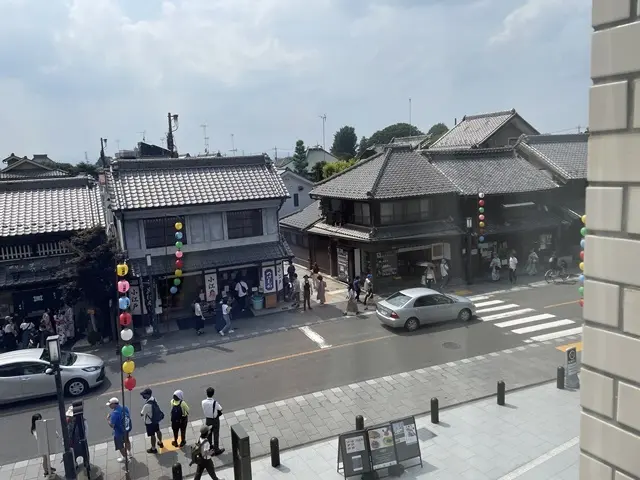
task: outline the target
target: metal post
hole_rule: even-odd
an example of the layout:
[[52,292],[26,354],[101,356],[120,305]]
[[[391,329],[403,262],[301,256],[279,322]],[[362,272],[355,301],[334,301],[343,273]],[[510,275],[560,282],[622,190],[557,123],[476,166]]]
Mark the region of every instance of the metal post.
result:
[[506,387],[504,381],[501,380],[497,382],[497,404],[501,406],[505,406],[505,397]]
[[183,476],[182,467],[180,463],[175,463],[172,467],[172,480],[182,480]]
[[439,423],[439,403],[438,399],[434,397],[434,398],[431,399],[431,421],[434,425]]
[[275,437],[270,438],[270,447],[271,463],[272,467],[276,468],[280,466],[280,459],[279,440]]
[[466,261],[467,280],[467,284],[470,285],[473,283],[472,254],[472,230],[468,228],[467,232],[466,243],[467,263]]
[[564,389],[565,387],[565,370],[563,366],[559,366],[557,369],[557,380],[556,378],[557,384],[557,388],[560,389]]
[[72,452],[70,444],[71,444],[66,418],[64,399],[64,394],[59,365],[54,365],[55,373],[54,373],[57,396],[58,406],[64,447],[63,462],[66,480],[76,480],[76,466],[73,452]]
[[355,419],[355,429],[358,430],[364,430],[364,417],[361,415],[357,415]]

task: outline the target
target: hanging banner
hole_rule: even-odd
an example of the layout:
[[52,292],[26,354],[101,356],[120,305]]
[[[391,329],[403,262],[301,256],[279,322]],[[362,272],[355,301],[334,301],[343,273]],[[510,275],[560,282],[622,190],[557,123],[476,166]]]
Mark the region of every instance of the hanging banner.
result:
[[283,271],[284,271],[282,262],[281,264],[279,261],[276,267],[276,286],[278,291],[281,291],[283,288]]
[[262,267],[263,275],[263,283],[264,293],[272,293],[276,291],[276,279],[275,266],[269,266],[267,267]]
[[206,299],[209,303],[215,301],[218,294],[218,288],[217,273],[209,273],[204,276],[205,284],[205,291]]
[[131,286],[129,290],[129,298],[131,303],[130,310],[132,315],[141,315],[147,313],[146,307],[142,301],[141,292],[139,286]]

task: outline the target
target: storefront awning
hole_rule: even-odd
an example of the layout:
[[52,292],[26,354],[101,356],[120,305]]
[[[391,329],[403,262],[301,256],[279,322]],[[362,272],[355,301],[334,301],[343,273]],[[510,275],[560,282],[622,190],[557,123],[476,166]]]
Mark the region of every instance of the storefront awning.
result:
[[55,281],[59,281],[66,278],[62,263],[64,257],[56,256],[51,257],[39,258],[31,258],[20,260],[10,263],[0,265],[0,288],[6,288],[17,287]]
[[380,227],[376,228],[351,225],[334,226],[321,222],[317,223],[307,231],[310,233],[326,236],[335,237],[340,237],[346,239],[367,242],[376,242],[425,238],[441,238],[459,235],[463,233],[462,229],[456,225],[453,221],[447,220],[433,220],[435,221],[423,222],[410,225]]
[[584,199],[581,201],[566,202],[560,207],[570,218],[575,219],[580,219],[585,213],[586,207]]
[[[242,265],[283,260],[293,258],[294,255],[285,239],[281,238],[280,242],[273,242],[233,247],[197,252],[185,252],[183,259],[184,265],[182,269],[185,273],[218,268],[232,267]],[[151,267],[147,266],[145,258],[131,260],[131,265],[134,275],[138,276],[159,275],[171,275],[175,269],[175,259],[173,255],[159,257],[153,257]]]
[[511,233],[521,233],[539,230],[547,228],[555,228],[563,224],[569,224],[569,222],[558,217],[549,212],[541,211],[532,211],[530,214],[522,216],[514,216],[508,215],[503,224],[493,224],[489,221],[485,229],[486,235],[504,234]]

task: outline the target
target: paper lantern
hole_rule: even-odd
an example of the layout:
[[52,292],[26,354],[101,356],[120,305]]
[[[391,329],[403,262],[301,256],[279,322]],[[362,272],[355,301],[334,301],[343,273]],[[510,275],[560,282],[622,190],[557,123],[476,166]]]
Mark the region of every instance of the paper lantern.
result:
[[584,271],[584,262],[580,262],[579,267],[581,271]]
[[579,294],[582,296],[584,293],[584,287],[582,286],[581,285],[578,289]]
[[483,200],[479,200],[478,205],[481,207],[485,206],[485,201]]
[[580,260],[584,260],[584,251],[581,251],[580,254]]
[[122,293],[126,293],[130,288],[130,285],[128,281],[124,280],[120,280],[117,284],[117,286],[118,292]]
[[125,328],[121,330],[120,335],[121,339],[126,342],[128,342],[132,339],[134,334],[132,330],[128,328]]
[[174,226],[177,231],[182,230],[183,226],[184,225],[180,222],[176,222]]
[[484,242],[485,238],[484,236],[480,236],[479,239],[480,242]]
[[481,200],[482,199],[485,197],[485,194],[481,192],[479,194],[478,192],[478,196]]
[[176,240],[182,240],[183,236],[182,232],[179,231],[175,233],[175,236]]
[[179,259],[175,261],[175,265],[177,269],[182,269],[183,265],[184,265],[182,260]]
[[172,286],[170,289],[170,293],[174,295],[177,294],[178,290],[179,289],[175,286]]
[[183,271],[180,269],[176,269],[174,273],[176,277],[181,277],[183,275]]
[[125,357],[131,357],[134,353],[134,347],[131,345],[124,345],[121,350],[122,356]]
[[481,221],[480,223],[479,221],[479,225],[481,228],[485,227],[485,223]]
[[580,242],[580,246],[583,250],[585,247],[585,239],[582,239]]
[[122,370],[125,374],[130,375],[134,372],[135,368],[135,362],[131,360],[126,360],[122,365]]
[[478,211],[480,212],[478,213],[484,213],[485,211],[484,207],[479,207]]
[[584,299],[581,298],[579,301],[579,304],[582,308],[584,305]]
[[135,378],[131,376],[128,376],[124,381],[124,386],[128,391],[132,391],[135,388],[136,384],[137,383]]
[[586,236],[587,232],[587,228],[586,227],[582,227],[580,231],[580,232],[583,237]]
[[132,320],[132,318],[131,314],[127,312],[122,312],[119,317],[120,325],[124,327],[125,327],[131,324]]
[[176,241],[175,244],[175,246],[177,249],[181,249],[183,246],[183,242],[179,241]]
[[127,264],[118,264],[116,268],[117,275],[120,277],[126,276],[128,273],[129,269]]
[[485,216],[481,214],[482,215],[478,215],[480,216],[478,217],[480,221],[484,221],[485,220]]
[[130,304],[130,300],[128,297],[124,296],[122,297],[120,297],[118,302],[120,310],[125,310],[129,308]]
[[586,215],[583,215],[581,218],[582,223],[586,225]]
[[579,279],[580,283],[584,283],[584,278],[585,278],[583,274],[582,273],[579,277]]
[[179,278],[174,278],[173,282],[175,286],[179,286],[181,283],[181,279]]
[[181,259],[183,256],[183,252],[179,250],[175,252],[175,255],[177,259]]

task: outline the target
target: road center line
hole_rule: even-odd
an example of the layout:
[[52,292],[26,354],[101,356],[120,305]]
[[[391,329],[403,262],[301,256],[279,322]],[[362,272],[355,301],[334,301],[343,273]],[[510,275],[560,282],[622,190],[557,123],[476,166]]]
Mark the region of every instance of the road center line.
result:
[[309,327],[308,326],[304,326],[299,328],[300,331],[312,341],[318,345],[321,349],[325,349],[331,347],[322,336]]
[[561,303],[544,306],[545,309],[552,308],[569,305],[578,303],[578,300],[572,300],[572,301]]

